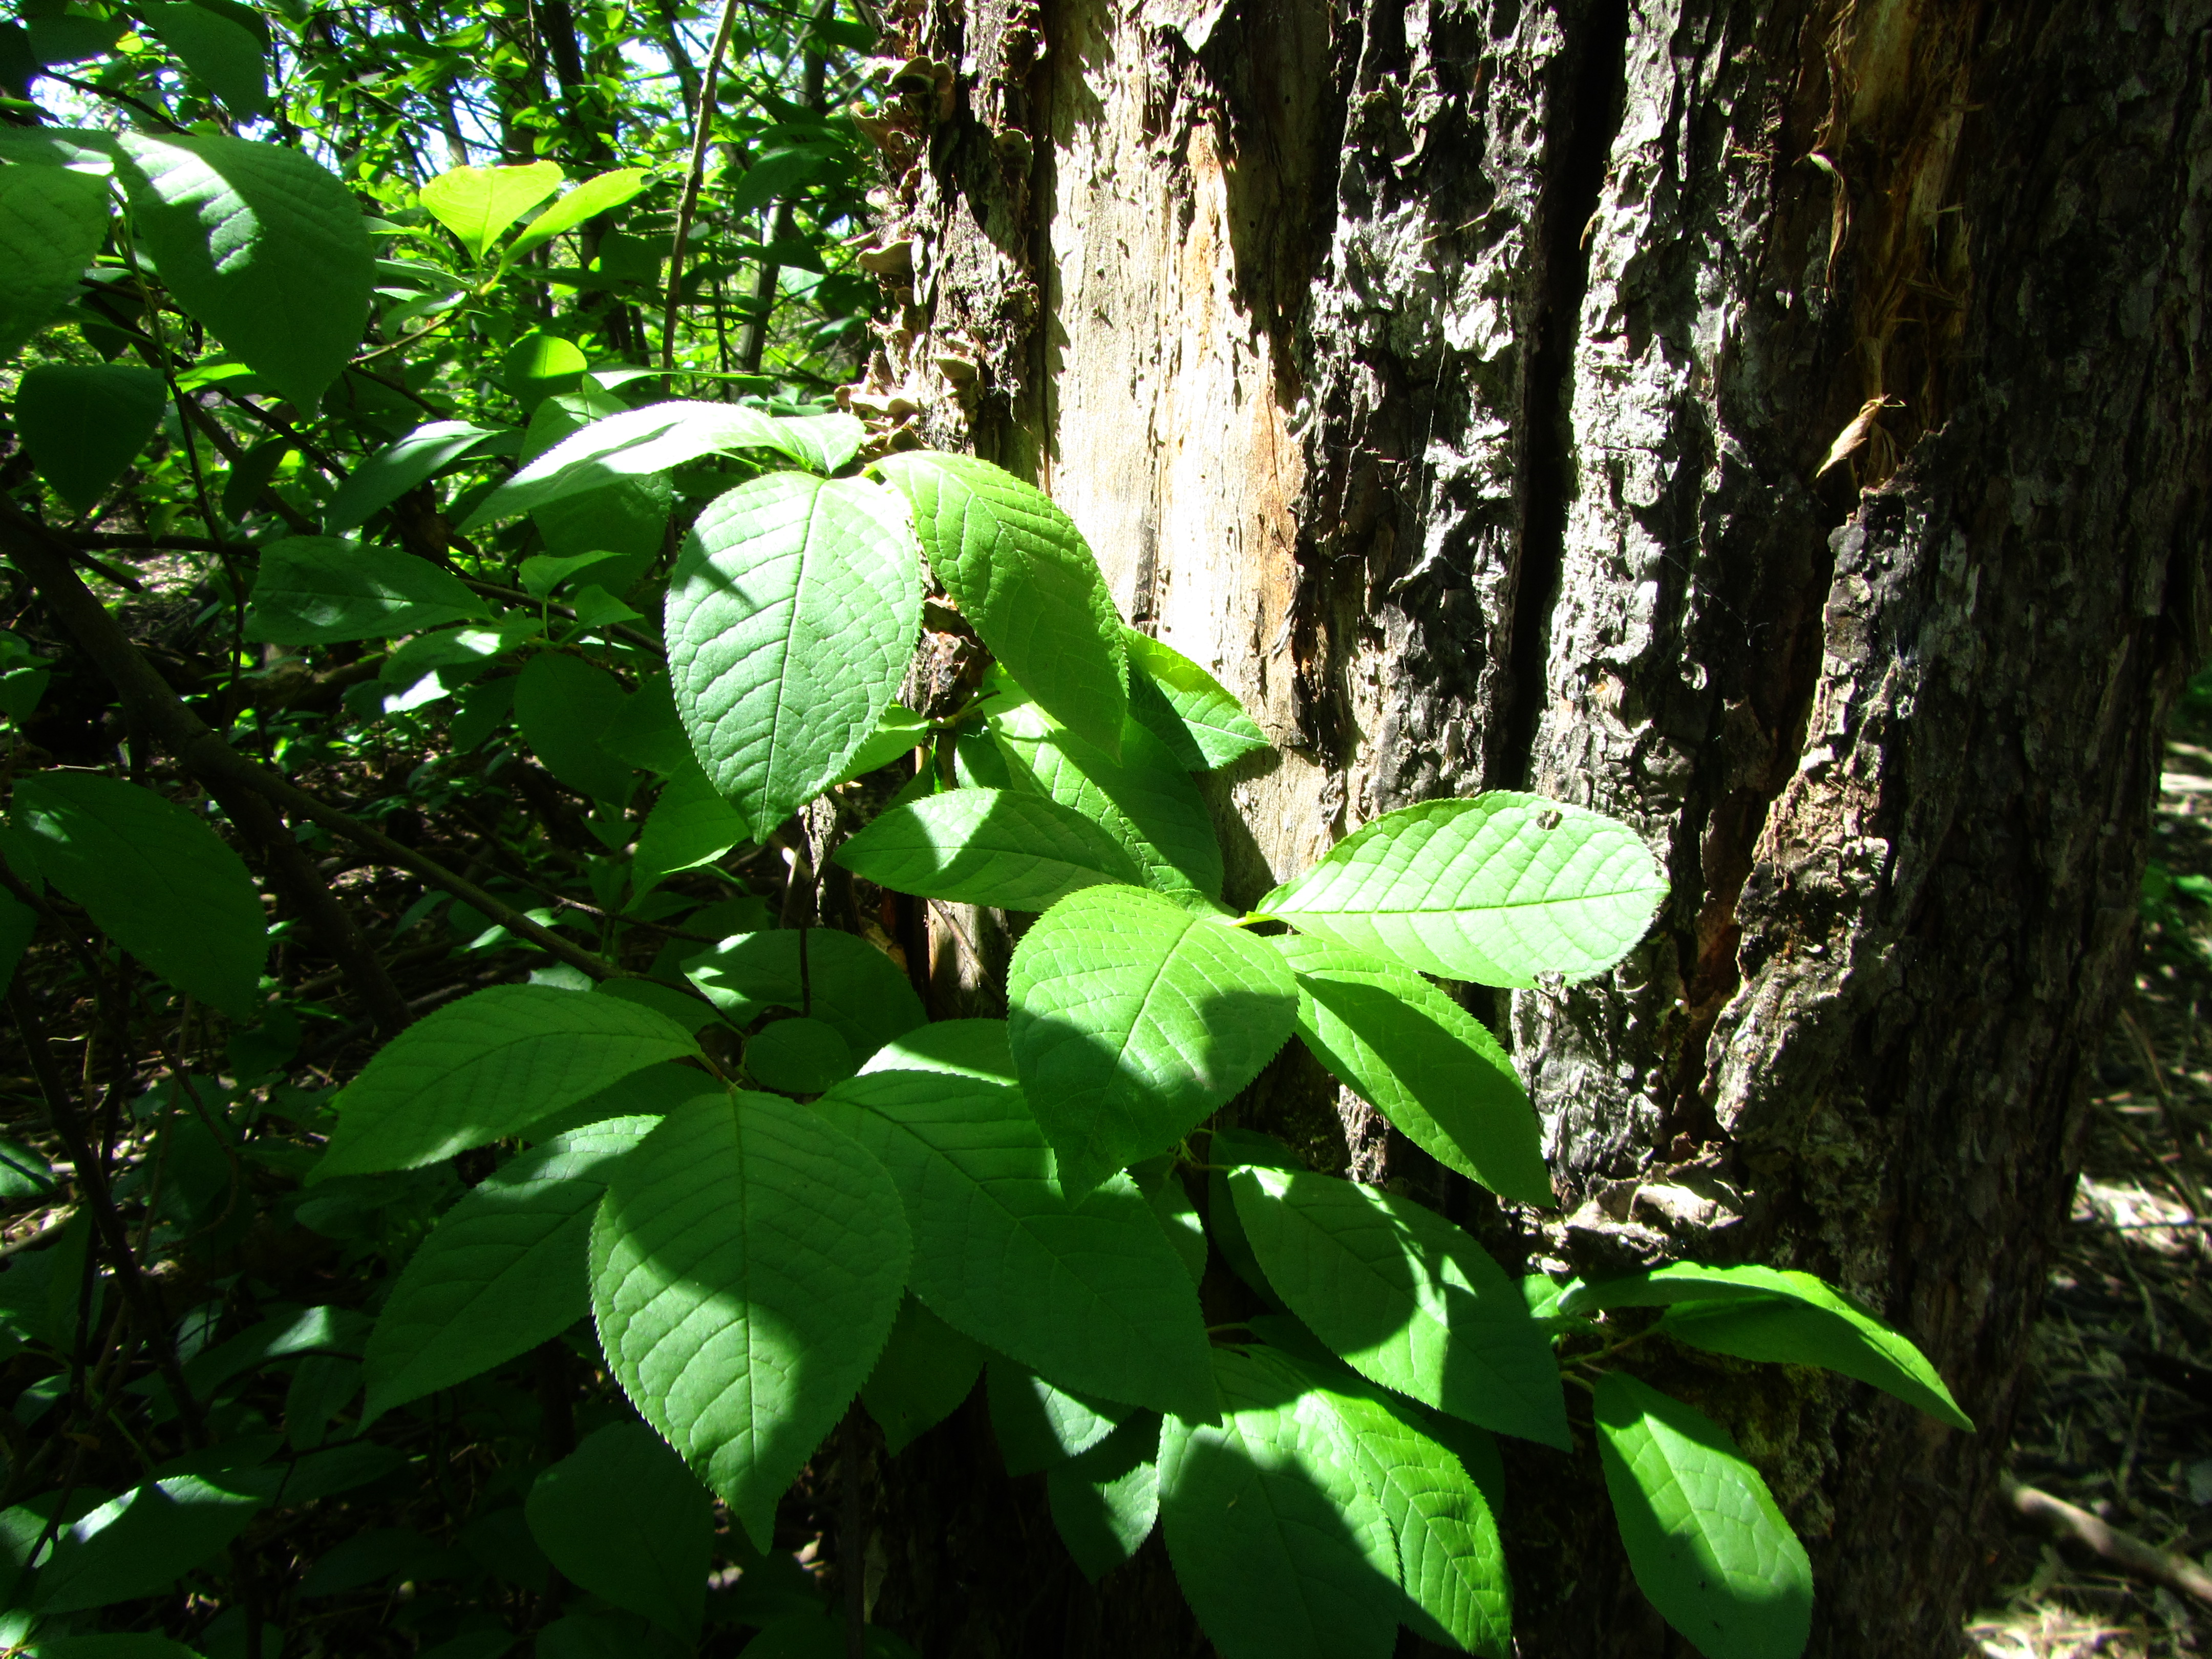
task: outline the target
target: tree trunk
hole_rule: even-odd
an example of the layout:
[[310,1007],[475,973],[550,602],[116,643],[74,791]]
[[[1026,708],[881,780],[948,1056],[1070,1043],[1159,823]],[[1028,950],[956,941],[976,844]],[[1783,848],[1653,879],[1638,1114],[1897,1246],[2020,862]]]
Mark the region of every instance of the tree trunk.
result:
[[[1621,816],[1648,836],[1675,884],[1649,941],[1607,978],[1475,1002],[1509,1036],[1547,1124],[1563,1210],[1502,1214],[1342,1099],[1340,1164],[1438,1202],[1517,1262],[1599,1272],[1674,1258],[1802,1266],[1852,1288],[1927,1347],[1981,1431],[1959,1435],[1827,1375],[1709,1362],[1669,1380],[1734,1428],[1813,1551],[1820,1655],[1948,1652],[1976,1578],[2050,1238],[2068,1203],[2087,1066],[2124,978],[2166,710],[2205,644],[2208,392],[2203,331],[2212,5],[1847,0],[1767,4],[1272,0],[907,0],[898,50],[951,66],[951,98],[916,90],[883,143],[895,198],[883,237],[912,243],[909,303],[872,364],[871,394],[908,398],[922,434],[1034,476],[1087,533],[1129,619],[1216,672],[1262,720],[1282,754],[1216,784],[1233,899],[1251,899],[1381,811],[1431,797],[1525,787]],[[1202,1653],[1157,1543],[1094,1594],[1064,1561],[1036,1494],[991,1475],[987,1431],[964,1418],[884,1467],[882,1618],[931,1652]],[[1522,1653],[1683,1653],[1628,1580],[1587,1444],[1575,1460],[1528,1449],[1505,1519]],[[1239,1104],[1248,1122],[1308,1113],[1314,1074],[1279,1065]]]

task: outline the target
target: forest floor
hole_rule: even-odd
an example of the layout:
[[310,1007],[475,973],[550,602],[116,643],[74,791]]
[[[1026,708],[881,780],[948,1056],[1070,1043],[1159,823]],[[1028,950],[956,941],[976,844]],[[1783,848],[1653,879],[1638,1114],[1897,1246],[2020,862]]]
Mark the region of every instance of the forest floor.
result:
[[[2084,1166],[2035,1335],[2031,1394],[2016,1427],[2009,1464],[2014,1479],[2197,1569],[2212,1564],[2212,706],[2178,712],[2157,811],[2135,991],[2106,1038],[2083,1147]],[[2064,1527],[2027,1518],[2007,1508],[1987,1540],[2002,1589],[1966,1626],[1972,1649],[1990,1659],[2156,1659],[2212,1652],[2212,1601],[2120,1566]]]

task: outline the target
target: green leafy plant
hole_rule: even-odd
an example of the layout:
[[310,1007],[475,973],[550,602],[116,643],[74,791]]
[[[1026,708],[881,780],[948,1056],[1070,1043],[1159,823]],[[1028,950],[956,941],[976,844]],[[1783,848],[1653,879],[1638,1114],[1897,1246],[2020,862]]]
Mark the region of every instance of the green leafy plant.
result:
[[[142,516],[206,532],[143,544],[209,555],[203,616],[231,630],[193,712],[87,621],[127,705],[131,780],[60,763],[15,772],[0,908],[0,971],[43,951],[106,1047],[224,1042],[222,1073],[161,1052],[149,1087],[112,1084],[96,1146],[21,985],[10,999],[79,1198],[0,1278],[0,1333],[31,1376],[14,1414],[113,1427],[143,1466],[118,1492],[37,1462],[0,1516],[0,1635],[48,1651],[178,1652],[166,1635],[93,1629],[100,1613],[212,1577],[270,1518],[396,1480],[399,1423],[519,1364],[604,1370],[599,1420],[562,1437],[561,1387],[539,1391],[550,1429],[449,1545],[401,1525],[345,1538],[301,1577],[302,1600],[452,1571],[456,1550],[526,1601],[541,1653],[684,1652],[701,1639],[715,1552],[745,1563],[750,1652],[817,1651],[839,1633],[776,1540],[779,1506],[858,1409],[897,1455],[982,1388],[1008,1470],[1039,1474],[1073,1562],[1095,1581],[1159,1534],[1194,1613],[1228,1656],[1387,1655],[1401,1626],[1470,1653],[1504,1654],[1513,1638],[1499,1435],[1595,1455],[1635,1576],[1662,1617],[1711,1659],[1784,1659],[1808,1639],[1811,1568],[1761,1475],[1717,1421],[1638,1374],[1643,1357],[1674,1352],[1824,1368],[1971,1429],[1928,1360],[1874,1312],[1802,1272],[1684,1263],[1601,1282],[1515,1279],[1463,1228],[1412,1199],[1328,1173],[1240,1121],[1249,1091],[1292,1040],[1442,1166],[1516,1204],[1552,1206],[1540,1125],[1509,1054],[1451,988],[1588,978],[1637,948],[1668,886],[1630,826],[1516,792],[1413,805],[1354,830],[1309,870],[1237,908],[1200,778],[1265,755],[1266,734],[1204,668],[1124,623],[1077,526],[1032,485],[791,392],[854,334],[831,250],[851,122],[767,92],[721,210],[763,216],[756,271],[812,260],[821,315],[775,383],[676,330],[688,233],[669,166],[526,161],[453,167],[386,192],[380,220],[306,150],[211,130],[0,131],[0,351],[72,325],[82,337],[17,384],[18,483],[85,518],[135,472]],[[278,873],[327,836],[420,878],[385,944],[437,930],[437,956],[531,969],[425,1007],[374,1002],[380,1046],[334,1090],[289,1082],[319,1003],[283,959],[319,916],[301,880],[273,913],[221,822]],[[283,1303],[225,1325],[236,1266],[181,1328],[162,1318],[141,1260],[237,1248],[260,1200],[375,1281],[362,1308]],[[1004,1019],[930,1019],[918,963],[880,928],[821,925],[826,882],[910,906],[978,905],[1010,919]],[[154,43],[230,116],[276,109],[257,13],[210,3],[137,7]],[[379,823],[541,793],[539,823],[453,869],[293,781],[319,769],[360,778]],[[59,608],[113,545],[7,508],[9,558]],[[0,634],[0,712],[18,739],[65,664]],[[959,690],[921,709],[900,704],[925,628],[964,653]],[[43,1202],[61,1183],[44,1155],[0,1140],[0,1198]],[[503,1651],[512,1630],[437,1626],[447,1659]],[[275,690],[291,673],[343,715],[293,720]],[[297,46],[299,73],[351,97],[360,77]],[[734,870],[771,859],[787,872],[777,910]],[[666,302],[658,371],[629,307]],[[157,1459],[125,1426],[126,1407],[185,1446]],[[517,130],[572,119],[550,99],[507,109]],[[686,382],[741,386],[748,402],[675,396]],[[823,11],[800,45],[818,59],[842,26]],[[281,1382],[281,1434],[246,1401]],[[549,283],[591,301],[556,316],[538,297]],[[670,243],[626,255],[617,220]],[[146,771],[158,747],[205,789]],[[551,1619],[553,1572],[584,1600]],[[211,491],[196,431],[223,460]]]

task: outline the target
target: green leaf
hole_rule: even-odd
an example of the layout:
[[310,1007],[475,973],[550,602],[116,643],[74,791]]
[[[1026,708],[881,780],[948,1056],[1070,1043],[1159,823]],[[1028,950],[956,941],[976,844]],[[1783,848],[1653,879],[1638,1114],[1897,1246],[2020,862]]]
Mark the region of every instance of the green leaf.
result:
[[109,54],[118,42],[125,21],[119,15],[101,19],[79,14],[36,15],[30,6],[23,9],[28,14],[25,25],[32,60],[42,68],[82,63]]
[[628,203],[645,189],[651,177],[647,169],[627,168],[604,173],[586,180],[545,208],[510,244],[502,256],[501,264],[507,264],[555,237]]
[[771,930],[727,938],[712,951],[690,958],[684,964],[686,975],[732,1022],[743,1027],[772,1007],[810,1016],[835,1027],[857,1060],[873,1054],[886,1042],[924,1024],[927,1016],[904,972],[882,951],[854,935],[824,928]]
[[827,475],[842,467],[857,453],[866,435],[863,423],[854,416],[840,411],[816,415],[775,416],[779,439],[777,447],[810,470]]
[[775,200],[787,198],[832,160],[825,151],[811,149],[791,149],[775,151],[759,159],[731,185],[722,209],[732,216],[748,212]]
[[1013,1476],[1037,1473],[1097,1445],[1136,1410],[1134,1407],[1093,1399],[1060,1389],[1023,1365],[1000,1357],[988,1363],[987,1402],[994,1433],[1008,1474]]
[[1169,1553],[1185,1598],[1224,1659],[1388,1659],[1394,1647],[1402,1601],[1391,1524],[1361,1480],[1334,1414],[1291,1366],[1265,1351],[1213,1350],[1216,1381],[1225,1408],[1218,1427],[1170,1419],[1164,1423],[1158,1459],[1160,1518]]
[[744,1060],[748,1074],[762,1087],[786,1094],[817,1095],[855,1073],[856,1066],[849,1046],[834,1027],[821,1020],[802,1017],[777,1021],[746,1041]]
[[266,923],[259,898],[244,864],[198,816],[147,789],[91,773],[55,771],[21,778],[14,787],[14,822],[35,841],[40,866],[56,889],[87,910],[103,933],[179,988],[242,1021],[251,1018],[267,951]]
[[1576,1315],[1625,1306],[1667,1306],[1660,1330],[1691,1346],[1747,1359],[1821,1366],[1881,1389],[1945,1424],[1971,1433],[1974,1428],[1930,1362],[1906,1336],[1862,1304],[1809,1273],[1749,1264],[1729,1267],[1682,1262],[1622,1279],[1579,1283],[1559,1298],[1559,1311]]
[[563,337],[535,331],[517,339],[501,358],[500,380],[527,410],[532,410],[550,396],[575,390],[589,363],[581,349]]
[[1614,965],[1642,939],[1668,889],[1665,875],[1639,836],[1598,813],[1526,794],[1498,791],[1466,799],[1433,801],[1391,812],[1346,836],[1307,873],[1262,898],[1255,911],[1419,971],[1500,987],[1531,988],[1540,973],[1583,979]]
[[1556,1205],[1541,1148],[1541,1125],[1510,1061],[1495,1038],[1444,992],[1412,971],[1329,940],[1295,935],[1273,940],[1295,974],[1299,993],[1297,1030],[1306,1045],[1336,1079],[1366,1099],[1421,1148],[1448,1167],[1512,1200],[1547,1208]]
[[633,861],[633,881],[636,892],[645,893],[669,874],[714,862],[748,838],[744,823],[694,763],[688,772],[673,775],[660,792],[641,832]]
[[1111,1434],[1076,1457],[1054,1464],[1046,1472],[1048,1501],[1058,1533],[1086,1578],[1095,1583],[1133,1556],[1155,1526],[1158,1510],[1158,1450],[1161,1432],[1160,1419],[1144,1412],[1121,1424]]
[[1109,756],[1119,756],[1128,708],[1127,655],[1121,623],[1093,556],[1073,522],[1042,492],[1000,469],[973,458],[924,451],[886,456],[874,468],[908,498],[925,556],[940,582],[994,656],[1049,714]]
[[509,434],[513,429],[477,426],[464,421],[438,421],[422,425],[362,461],[345,477],[324,514],[324,531],[330,537],[343,536],[406,494],[480,451],[487,442]]
[[1719,1424],[1632,1376],[1615,1370],[1599,1377],[1594,1410],[1601,1468],[1637,1584],[1668,1623],[1708,1659],[1794,1659],[1808,1640],[1814,1590],[1809,1561],[1762,1480]]
[[79,289],[81,276],[100,251],[111,216],[108,179],[100,173],[63,166],[15,165],[0,167],[0,362],[12,357]]
[[1053,1158],[1017,1088],[951,1071],[872,1071],[839,1084],[813,1108],[870,1152],[890,1173],[904,1203],[915,1243],[910,1285],[945,1322],[1070,1389],[1204,1418],[1212,1411],[1204,1324],[1194,1289],[1139,1192],[1122,1176],[1072,1200],[1053,1178]]
[[1496,1659],[1504,1659],[1510,1649],[1510,1583],[1496,1519],[1477,1477],[1433,1431],[1428,1413],[1330,1364],[1318,1367],[1286,1355],[1283,1363],[1303,1373],[1314,1396],[1333,1413],[1356,1472],[1394,1530],[1400,1577],[1408,1601],[1405,1620],[1427,1639]]
[[[842,446],[842,428],[824,428],[811,422],[831,417],[785,420],[735,404],[675,400],[610,415],[574,432],[533,459],[488,498],[461,527],[471,530],[576,495],[646,475],[665,472],[710,454],[731,454],[746,449],[769,448],[805,465],[828,459],[825,441]],[[836,420],[858,427],[848,416]]]
[[27,1651],[29,1659],[201,1659],[201,1656],[180,1643],[159,1635],[127,1633],[40,1638]]
[[972,1391],[985,1361],[982,1346],[946,1324],[910,1292],[902,1301],[889,1340],[861,1392],[862,1402],[884,1433],[887,1451],[894,1455],[959,1407]]
[[126,133],[116,137],[122,179],[137,238],[155,258],[163,283],[187,311],[303,410],[311,411],[359,344],[374,282],[374,252],[359,207],[344,185],[300,149],[222,136],[161,136]]
[[[44,1158],[12,1137],[0,1136],[0,1202],[13,1203],[21,1200],[42,1198],[53,1191],[57,1181],[53,1171]],[[33,914],[20,905],[15,908],[27,915]]]
[[[629,556],[640,571],[660,556],[675,495],[669,480],[656,474],[641,474],[602,480],[535,508],[531,514],[550,554],[560,557],[608,550]],[[520,458],[531,464],[592,422],[625,410],[617,398],[595,391],[545,397],[532,412]]]
[[1170,894],[1192,892],[1217,902],[1222,890],[1223,860],[1211,816],[1190,777],[1152,732],[1133,721],[1126,727],[1118,760],[1055,724],[1033,702],[1000,698],[992,703],[991,732],[1008,770],[1003,785],[1048,797],[1100,824],[1138,861],[1145,884]]
[[559,165],[547,161],[524,165],[481,168],[464,166],[435,176],[422,186],[419,204],[455,235],[471,257],[481,264],[492,243],[517,219],[558,191],[564,179]]
[[507,1136],[650,1065],[699,1052],[690,1034],[659,1012],[622,1000],[549,986],[495,986],[428,1014],[385,1045],[336,1099],[338,1121],[314,1178],[420,1166]]
[[1087,817],[1045,797],[995,789],[957,789],[890,810],[840,845],[833,860],[858,875],[897,892],[1020,910],[1042,911],[1069,893],[1104,883],[1137,884],[1140,877],[1133,862],[1110,835]]
[[690,1645],[679,1644],[644,1620],[615,1611],[571,1613],[541,1628],[534,1640],[534,1659],[688,1659],[692,1650]]
[[1245,712],[1240,702],[1206,671],[1167,646],[1133,629],[1124,629],[1129,665],[1130,711],[1133,717],[1161,740],[1187,771],[1205,772],[1228,766],[1246,755],[1272,748],[1264,733]]
[[622,709],[625,694],[611,675],[580,657],[565,652],[546,651],[532,655],[516,680],[514,710],[518,726],[537,757],[556,778],[591,798],[619,807],[626,804],[639,781],[632,767],[606,750],[601,739]]
[[759,1550],[771,1547],[775,1505],[869,1374],[895,1320],[911,1245],[897,1190],[878,1164],[814,1110],[775,1097],[741,1091],[727,1100],[700,1100],[677,1110],[624,1163],[608,1191],[591,1240],[593,1305],[608,1364],[641,1414],[678,1448],[694,1473],[722,1497]]
[[167,405],[167,391],[160,376],[150,369],[129,364],[91,365],[48,363],[27,370],[18,386],[13,416],[22,443],[42,477],[78,513],[91,512],[155,434]]
[[782,472],[757,478],[715,499],[688,536],[668,592],[665,625],[675,702],[708,775],[747,823],[751,840],[763,842],[793,810],[831,783],[875,727],[906,672],[919,629],[921,599],[913,542],[889,493],[861,479],[824,480]]
[[490,610],[456,577],[414,555],[326,537],[284,538],[264,547],[247,611],[244,637],[250,641],[293,646],[387,637],[489,617]]
[[884,1045],[861,1066],[862,1074],[882,1071],[940,1071],[1010,1085],[1017,1082],[1004,1020],[969,1018],[938,1021],[913,1029]]
[[1279,954],[1261,939],[1139,889],[1099,886],[1063,899],[1031,927],[1015,951],[1008,977],[1010,1043],[1023,1088],[1059,1158],[1060,1180],[1073,1192],[1093,1187],[1112,1170],[1169,1147],[1256,1077],[1288,1038],[1297,1012],[1296,984]]
[[269,113],[269,96],[263,61],[263,43],[250,31],[228,17],[186,0],[134,0],[134,9],[149,22],[161,40],[234,114],[250,117]]
[[1518,1287],[1462,1230],[1410,1200],[1336,1177],[1249,1164],[1229,1176],[1238,1218],[1267,1278],[1297,1316],[1357,1371],[1386,1387],[1481,1426],[1565,1449],[1571,1444],[1559,1376],[1546,1330],[1530,1317]]
[[[403,1269],[367,1344],[367,1419],[505,1363],[566,1330],[590,1310],[586,1255],[592,1216],[615,1166],[659,1122],[658,1117],[629,1115],[572,1130],[501,1167],[449,1210]],[[695,1073],[695,1095],[720,1092],[705,1074]]]
[[[629,1073],[578,1101],[527,1125],[519,1133],[523,1139],[542,1146],[573,1130],[620,1117],[641,1116],[661,1117],[702,1093],[719,1092],[724,1085],[696,1066],[665,1061]],[[635,987],[644,982],[620,980],[595,989],[591,994],[612,996],[620,1000],[645,1000],[620,994],[615,987]],[[688,1012],[683,1016],[661,1009],[680,1028],[696,1030]],[[644,1006],[659,1007],[657,1002],[644,1001]]]
[[709,1498],[668,1444],[643,1424],[617,1422],[590,1434],[572,1455],[538,1474],[525,1505],[530,1533],[556,1569],[580,1587],[690,1642],[698,1638],[714,1548],[714,1523]]
[[602,744],[628,764],[670,778],[704,776],[676,711],[667,677],[659,673],[642,678],[601,738]]
[[1209,1258],[1206,1228],[1171,1156],[1163,1156],[1132,1167],[1128,1174],[1147,1200],[1168,1239],[1179,1255],[1194,1284],[1201,1285]]
[[933,725],[927,718],[895,702],[886,706],[875,730],[847,762],[840,782],[863,776],[897,762],[929,741]]
[[97,1508],[58,1534],[47,1564],[40,1571],[33,1593],[36,1607],[46,1615],[75,1612],[160,1594],[181,1575],[216,1553],[242,1532],[262,1502],[258,1497],[230,1491],[198,1476],[185,1474],[148,1482]]

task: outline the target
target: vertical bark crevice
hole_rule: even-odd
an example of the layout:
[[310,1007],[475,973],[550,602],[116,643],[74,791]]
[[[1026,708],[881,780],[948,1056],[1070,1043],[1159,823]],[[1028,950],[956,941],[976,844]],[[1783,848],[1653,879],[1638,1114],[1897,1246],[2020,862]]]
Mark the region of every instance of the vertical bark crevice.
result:
[[1555,64],[1544,113],[1544,131],[1552,150],[1538,206],[1540,260],[1523,408],[1516,512],[1518,536],[1508,599],[1510,697],[1491,739],[1486,773],[1497,787],[1529,787],[1549,645],[1550,616],[1560,587],[1571,505],[1576,489],[1572,406],[1577,356],[1590,272],[1589,237],[1625,104],[1629,10],[1626,0],[1594,0],[1569,29],[1566,46]]

